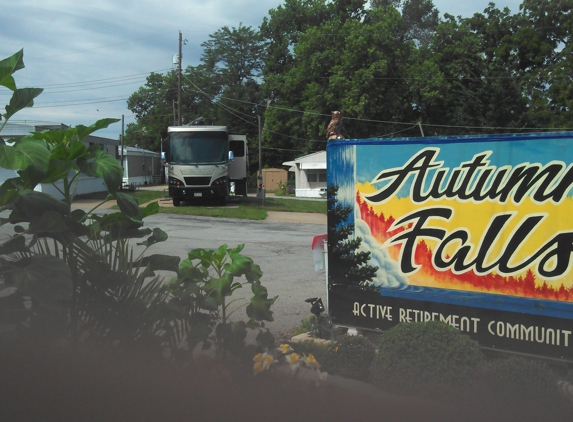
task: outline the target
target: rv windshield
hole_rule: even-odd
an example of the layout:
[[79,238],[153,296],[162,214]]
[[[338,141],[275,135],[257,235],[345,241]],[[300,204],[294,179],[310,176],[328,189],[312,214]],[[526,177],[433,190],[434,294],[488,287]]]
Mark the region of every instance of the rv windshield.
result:
[[195,131],[191,132],[170,132],[169,162],[175,164],[219,164],[226,163],[228,159],[228,136],[227,132],[221,131]]

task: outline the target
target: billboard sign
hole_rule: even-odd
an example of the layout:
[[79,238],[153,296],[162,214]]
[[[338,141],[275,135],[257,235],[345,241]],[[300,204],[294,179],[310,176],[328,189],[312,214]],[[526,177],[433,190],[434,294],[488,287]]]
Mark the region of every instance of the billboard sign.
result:
[[383,330],[402,322],[444,321],[476,339],[485,347],[573,361],[573,133],[554,134],[474,137],[331,141],[327,146],[327,159],[329,194],[328,237],[329,256],[328,267],[329,310],[335,324]]

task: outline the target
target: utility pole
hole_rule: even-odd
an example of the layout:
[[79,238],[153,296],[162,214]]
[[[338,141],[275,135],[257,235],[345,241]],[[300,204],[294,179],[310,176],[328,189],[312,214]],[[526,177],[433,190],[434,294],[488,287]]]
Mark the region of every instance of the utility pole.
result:
[[181,93],[182,85],[182,43],[182,34],[179,30],[179,44],[178,67],[178,126],[182,126],[181,105],[182,101],[181,97],[182,97]]
[[259,146],[259,169],[258,182],[257,197],[258,197],[263,199],[264,202],[265,192],[263,184],[262,163],[262,146],[261,123],[261,117],[262,116],[258,115],[258,124]]
[[[122,124],[121,143],[121,161],[122,173],[124,170],[124,115],[122,115]],[[123,178],[123,173],[122,176]]]

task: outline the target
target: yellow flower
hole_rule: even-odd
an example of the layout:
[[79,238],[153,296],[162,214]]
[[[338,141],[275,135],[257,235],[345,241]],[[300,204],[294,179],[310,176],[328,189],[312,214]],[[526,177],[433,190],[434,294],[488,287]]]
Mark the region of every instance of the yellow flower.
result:
[[253,361],[258,362],[262,362],[263,358],[263,354],[262,353],[258,353],[253,359]]
[[294,370],[299,367],[300,355],[296,353],[291,353],[293,354],[287,355],[285,357],[286,362],[290,365],[292,370]]
[[263,371],[263,366],[261,362],[256,362],[253,367],[254,373],[254,375],[256,375],[261,372]]
[[262,363],[263,369],[268,369],[273,362],[274,364],[274,360],[273,356],[269,355],[268,356],[265,352],[263,361]]
[[292,348],[289,344],[281,344],[278,349],[284,354],[285,354],[294,350]]
[[309,354],[304,361],[307,365],[313,369],[317,369],[317,371],[320,367],[321,366],[312,354]]

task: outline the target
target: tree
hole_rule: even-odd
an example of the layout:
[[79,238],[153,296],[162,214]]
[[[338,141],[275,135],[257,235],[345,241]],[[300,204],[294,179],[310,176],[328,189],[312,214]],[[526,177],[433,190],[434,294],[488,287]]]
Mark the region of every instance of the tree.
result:
[[515,23],[508,10],[501,11],[491,5],[481,14],[475,14],[471,19],[457,18],[447,14],[437,27],[431,43],[419,49],[420,58],[415,66],[411,69],[412,85],[415,98],[414,104],[422,122],[429,124],[427,132],[432,135],[447,135],[497,133],[506,131],[515,132],[516,128],[527,127],[526,104],[523,97],[522,81],[518,76],[512,38],[515,30]]
[[134,113],[137,119],[136,124],[128,124],[124,140],[124,144],[132,146],[137,145],[142,148],[156,151],[160,151],[160,142],[162,138],[166,137],[168,126],[173,124],[173,113],[174,103],[177,99],[177,77],[174,70],[164,75],[152,72],[146,79],[146,84],[128,98],[127,105],[128,109]]
[[327,188],[328,238],[329,284],[343,284],[368,288],[369,286],[368,282],[372,280],[379,268],[367,264],[370,258],[371,252],[357,251],[362,241],[360,237],[352,238],[354,231],[354,224],[346,222],[349,216],[351,211],[350,207],[338,205],[336,195],[338,191],[338,187],[332,185]]
[[[413,42],[402,42],[398,35],[401,30],[400,12],[392,8],[385,8],[359,12],[354,9],[344,21],[339,18],[329,20],[317,26],[307,28],[305,32],[298,35],[298,41],[294,48],[292,66],[282,75],[273,75],[272,79],[265,79],[265,89],[272,91],[273,101],[265,114],[267,132],[266,137],[271,145],[287,145],[300,155],[325,148],[325,132],[332,110],[341,110],[344,116],[344,136],[354,138],[369,137],[381,133],[379,125],[368,121],[393,120],[402,121],[410,119],[411,111],[408,87],[399,80],[404,77],[412,54]],[[280,137],[284,133],[288,133],[291,138]]]
[[[209,40],[201,44],[204,49],[200,65],[187,67],[182,73],[182,120],[184,125],[202,116],[208,123],[227,126],[231,131],[241,133],[257,133],[257,115],[261,115],[260,105],[263,101],[260,86],[260,80],[263,64],[263,45],[258,32],[241,24],[238,28],[223,27],[209,36]],[[126,145],[136,145],[158,151],[160,147],[160,140],[166,138],[168,126],[173,125],[173,112],[177,98],[177,75],[175,70],[164,75],[152,73],[147,79],[146,84],[128,99],[128,108],[136,114],[138,123],[128,126],[125,139]],[[251,165],[256,165],[256,161],[252,160]]]
[[520,8],[516,23],[517,28],[515,36],[515,42],[519,59],[519,68],[523,73],[523,77],[526,84],[524,95],[529,101],[529,116],[537,127],[571,127],[573,99],[573,90],[571,82],[573,78],[572,67],[573,61],[572,56],[573,50],[572,43],[573,19],[572,15],[573,1],[569,0],[561,0],[557,1],[543,0],[538,1],[524,0]]
[[439,13],[431,0],[405,0],[402,7],[402,26],[404,33],[404,40],[415,40],[418,44],[426,45],[430,42],[432,37],[439,22]]
[[204,52],[201,58],[206,72],[212,75],[215,91],[210,94],[218,106],[214,110],[214,116],[220,124],[225,124],[236,132],[252,132],[257,126],[257,117],[262,99],[259,81],[264,63],[263,56],[263,44],[258,32],[249,27],[245,27],[240,24],[238,28],[230,28],[225,26],[209,36],[209,40],[203,43]]

